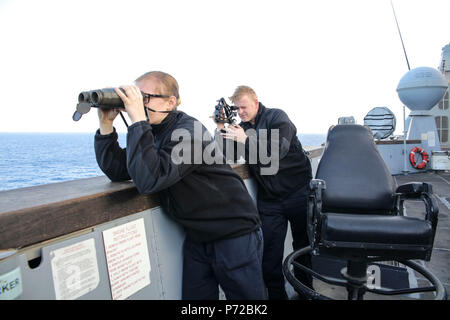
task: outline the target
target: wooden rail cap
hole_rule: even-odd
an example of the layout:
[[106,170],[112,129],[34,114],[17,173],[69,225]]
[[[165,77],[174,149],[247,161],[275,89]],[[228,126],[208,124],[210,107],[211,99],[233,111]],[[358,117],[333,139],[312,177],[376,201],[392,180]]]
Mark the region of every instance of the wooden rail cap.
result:
[[[105,176],[89,178],[37,186],[10,190],[0,192],[0,250],[11,249],[20,249],[44,241],[85,229],[158,206],[160,206],[159,194],[145,195],[139,194],[132,181],[120,182],[112,182]],[[236,165],[232,168],[244,179],[248,179],[250,175],[247,165]],[[317,151],[313,150],[309,157],[320,155]]]
[[[105,176],[89,178],[24,188],[9,190],[0,192],[0,250],[21,248],[113,220],[152,208],[160,205],[159,194],[145,195],[139,194],[132,181],[118,182],[112,182]],[[238,165],[233,168],[244,179],[249,178],[248,168],[244,165]]]

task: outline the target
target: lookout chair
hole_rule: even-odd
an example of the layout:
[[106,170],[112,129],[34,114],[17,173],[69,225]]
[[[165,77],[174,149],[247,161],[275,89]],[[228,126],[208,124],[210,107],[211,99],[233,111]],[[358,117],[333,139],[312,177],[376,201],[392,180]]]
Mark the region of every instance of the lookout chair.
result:
[[[331,299],[302,284],[295,276],[293,267],[300,268],[314,277],[328,284],[346,287],[349,300],[362,299],[365,292],[388,295],[435,291],[435,299],[446,299],[446,292],[441,282],[425,268],[409,259],[430,261],[438,218],[438,208],[432,196],[432,186],[426,183],[413,182],[397,187],[395,182],[377,149],[370,129],[360,125],[350,124],[331,127],[328,133],[326,146],[317,170],[316,179],[311,180],[308,204],[308,234],[310,246],[295,251],[288,255],[283,264],[283,271],[289,283],[298,291],[313,299]],[[432,286],[416,288],[392,289],[367,286],[367,270],[368,264],[376,261],[396,261],[418,272],[431,282]],[[325,276],[318,273],[297,263],[295,259],[300,256],[311,252],[314,257],[320,256],[337,258],[346,261],[346,267],[341,270],[341,278]],[[418,199],[424,201],[426,213],[424,220],[403,216],[403,202],[410,199]]]

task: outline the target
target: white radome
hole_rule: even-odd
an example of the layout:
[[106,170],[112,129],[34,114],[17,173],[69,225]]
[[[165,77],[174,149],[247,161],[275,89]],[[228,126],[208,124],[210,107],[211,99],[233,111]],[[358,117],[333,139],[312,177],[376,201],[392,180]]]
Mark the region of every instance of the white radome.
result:
[[435,106],[443,97],[448,87],[448,83],[443,74],[436,69],[429,67],[418,67],[409,71],[401,78],[397,87],[397,92],[400,99],[403,103],[406,106],[411,110],[429,110]]

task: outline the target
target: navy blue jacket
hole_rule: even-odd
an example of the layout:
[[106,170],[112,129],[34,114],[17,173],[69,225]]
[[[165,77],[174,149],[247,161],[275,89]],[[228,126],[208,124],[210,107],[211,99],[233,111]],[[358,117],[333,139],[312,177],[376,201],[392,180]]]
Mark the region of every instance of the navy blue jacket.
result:
[[[274,108],[267,108],[260,102],[258,112],[255,119],[255,126],[248,122],[242,122],[239,124],[246,132],[249,137],[241,147],[242,153],[239,152],[238,143],[230,141],[224,141],[216,131],[216,141],[223,147],[223,151],[228,160],[236,161],[242,155],[249,167],[251,173],[258,182],[258,199],[269,201],[280,201],[286,198],[302,187],[309,184],[312,177],[311,163],[304,151],[298,138],[296,128],[283,110]],[[261,169],[268,168],[271,164],[261,158],[260,153],[261,129],[266,129],[267,135],[267,149],[262,153],[274,157],[271,153],[273,142],[277,143],[279,164],[278,162],[278,171],[274,174],[262,174]],[[279,140],[272,140],[271,129],[278,129]],[[229,156],[230,147],[234,147],[234,157]],[[251,151],[259,150],[256,153]],[[255,129],[250,131],[247,129]]]
[[[108,135],[100,135],[99,129],[95,136],[95,151],[98,164],[102,171],[113,181],[119,181],[132,179],[140,193],[145,194],[159,193],[162,206],[169,215],[183,226],[187,235],[192,241],[201,243],[236,237],[254,231],[261,225],[256,207],[249,194],[241,177],[227,164],[207,164],[203,162],[190,164],[174,162],[171,155],[173,148],[179,147],[181,140],[186,145],[194,145],[194,139],[183,139],[176,141],[172,141],[172,133],[177,129],[183,130],[194,138],[194,124],[202,128],[203,133],[208,130],[195,119],[180,111],[171,113],[158,125],[151,125],[146,121],[137,122],[128,127],[127,140],[127,148],[121,148],[118,143],[116,131]],[[196,142],[201,144],[201,152],[213,141],[208,133],[209,140],[204,138]]]

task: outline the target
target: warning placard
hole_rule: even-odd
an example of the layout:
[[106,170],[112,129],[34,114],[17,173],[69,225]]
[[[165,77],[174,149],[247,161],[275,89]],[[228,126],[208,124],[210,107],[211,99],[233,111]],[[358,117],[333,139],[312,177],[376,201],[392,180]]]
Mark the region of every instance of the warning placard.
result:
[[91,238],[50,252],[52,274],[54,282],[55,295],[57,300],[72,300],[82,296],[96,288],[99,283],[99,274],[95,246],[95,240]]
[[121,300],[125,299],[146,286],[150,284],[150,272],[151,268],[148,251],[144,220],[143,218],[103,231],[103,237],[111,289],[112,298],[115,300]]

